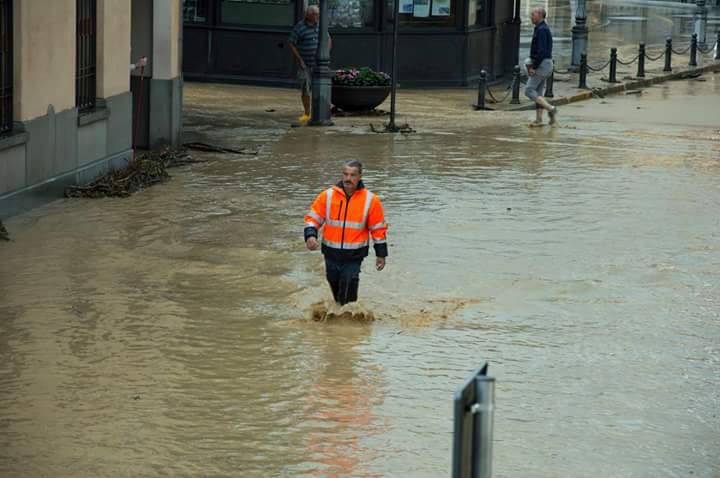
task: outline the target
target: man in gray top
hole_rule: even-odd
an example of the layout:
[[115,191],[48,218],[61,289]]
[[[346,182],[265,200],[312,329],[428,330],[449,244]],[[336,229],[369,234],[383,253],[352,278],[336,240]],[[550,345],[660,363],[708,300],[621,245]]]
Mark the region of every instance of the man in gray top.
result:
[[311,102],[313,70],[317,65],[317,60],[319,41],[319,11],[318,7],[313,5],[307,8],[304,20],[295,25],[290,35],[289,42],[290,49],[298,65],[298,79],[300,84],[302,101],[304,109],[304,115],[298,119],[301,124],[307,123],[310,118],[310,108]]

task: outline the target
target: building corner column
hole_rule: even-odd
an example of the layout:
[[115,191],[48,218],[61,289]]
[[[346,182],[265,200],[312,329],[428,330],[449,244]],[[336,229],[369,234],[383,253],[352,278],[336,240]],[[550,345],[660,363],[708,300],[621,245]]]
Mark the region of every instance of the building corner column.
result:
[[176,146],[181,146],[183,95],[183,82],[181,69],[182,35],[182,0],[153,0],[153,14],[152,51],[153,73],[149,89],[150,102],[149,125],[149,145],[152,148],[165,145]]

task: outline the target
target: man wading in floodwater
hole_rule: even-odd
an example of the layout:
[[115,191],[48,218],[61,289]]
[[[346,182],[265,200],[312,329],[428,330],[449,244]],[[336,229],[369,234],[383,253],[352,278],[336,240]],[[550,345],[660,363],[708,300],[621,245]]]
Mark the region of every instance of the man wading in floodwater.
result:
[[[385,267],[388,251],[386,239],[387,229],[382,204],[377,196],[365,188],[362,179],[362,164],[358,161],[349,161],[344,165],[342,180],[332,187],[321,193],[315,200],[305,218],[305,226],[304,235],[307,248],[312,251],[321,247],[326,262],[326,276],[331,288],[335,301],[341,305],[357,301],[359,282],[359,276],[363,259],[368,256],[370,236],[373,240],[376,258],[376,269],[381,272]],[[322,240],[318,241],[318,232],[322,227]]]
[[543,97],[547,79],[552,75],[554,67],[552,57],[553,41],[551,32],[545,20],[546,16],[546,9],[539,7],[532,10],[531,17],[532,22],[535,26],[531,44],[530,55],[531,63],[527,65],[528,79],[525,92],[526,96],[536,103],[536,118],[535,125],[543,125],[543,112],[547,109],[550,119],[549,123],[553,126],[556,122],[557,108],[553,106]]

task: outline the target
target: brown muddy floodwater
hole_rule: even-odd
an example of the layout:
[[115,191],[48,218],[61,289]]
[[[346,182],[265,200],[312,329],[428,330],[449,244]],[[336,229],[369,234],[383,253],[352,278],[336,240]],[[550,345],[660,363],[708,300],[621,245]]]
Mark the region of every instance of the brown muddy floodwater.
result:
[[[208,141],[253,147],[264,143],[259,156],[196,155],[208,161],[175,171],[172,181],[123,200],[62,200],[5,222],[15,242],[0,244],[0,477],[14,477],[450,477],[451,401],[454,390],[481,360],[489,360],[497,382],[495,477],[720,477],[720,84],[711,75],[706,82],[665,84],[643,94],[562,108],[562,128],[527,129],[529,114],[471,113],[465,108],[452,114],[433,104],[470,103],[473,92],[404,93],[398,104],[420,131],[408,137],[368,134],[366,118],[342,122],[334,129],[297,128],[281,136],[297,108],[294,92],[188,84],[188,130]],[[390,225],[391,254],[387,271],[379,273],[366,266],[361,283],[362,306],[379,319],[371,323],[307,321],[313,303],[328,297],[320,255],[302,249],[302,215],[313,196],[337,177],[340,159],[364,159],[367,184],[383,197]]]

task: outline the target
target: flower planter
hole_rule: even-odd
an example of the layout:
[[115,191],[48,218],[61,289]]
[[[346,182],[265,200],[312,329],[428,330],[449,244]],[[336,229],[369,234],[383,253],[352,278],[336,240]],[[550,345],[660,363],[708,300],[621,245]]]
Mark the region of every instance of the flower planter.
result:
[[391,90],[390,86],[356,86],[332,85],[332,103],[338,108],[344,111],[369,111],[374,109],[385,101]]

